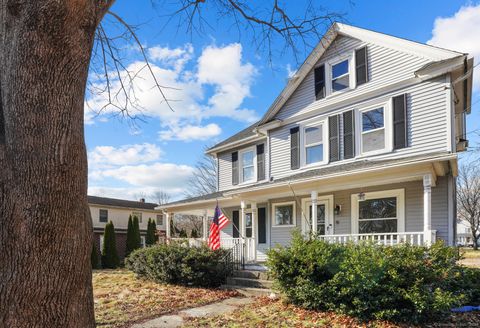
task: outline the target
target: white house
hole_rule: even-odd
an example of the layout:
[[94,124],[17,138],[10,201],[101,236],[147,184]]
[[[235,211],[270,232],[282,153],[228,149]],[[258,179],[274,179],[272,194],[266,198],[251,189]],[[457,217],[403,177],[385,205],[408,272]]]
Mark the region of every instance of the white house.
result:
[[386,245],[406,241],[419,245],[441,239],[452,245],[455,241],[455,181],[457,173],[457,153],[466,150],[465,116],[470,113],[473,59],[467,54],[423,44],[335,22],[261,119],[251,126],[209,149],[207,153],[216,158],[218,165],[218,192],[212,194],[171,203],[159,207],[169,218],[174,213],[195,213],[210,217],[217,202],[233,223],[222,231],[222,246],[231,247],[239,241],[247,247],[247,261],[264,261],[266,250],[277,244],[288,244],[293,230],[298,229],[304,233],[315,232],[322,238],[335,242],[341,242],[374,239]]

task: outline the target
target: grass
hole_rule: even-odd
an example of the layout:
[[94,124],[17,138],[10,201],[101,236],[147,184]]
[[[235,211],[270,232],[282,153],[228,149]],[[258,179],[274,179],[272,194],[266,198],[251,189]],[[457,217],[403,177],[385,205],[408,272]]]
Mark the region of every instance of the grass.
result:
[[[259,327],[263,328],[272,327],[333,327],[373,327],[382,328],[413,327],[410,325],[397,325],[392,323],[381,321],[377,321],[366,323],[362,323],[351,317],[330,312],[320,312],[302,309],[295,306],[286,304],[279,300],[272,301],[267,298],[257,298],[255,303],[244,306],[233,312],[223,315],[215,317],[194,319],[189,319],[185,327],[229,327],[233,328],[246,327]],[[445,321],[421,326],[422,327],[438,328],[443,327],[480,327],[480,313],[454,314]]]
[[123,270],[95,270],[93,274],[93,283],[96,321],[98,327],[128,327],[133,323],[142,321],[168,313],[176,312],[181,309],[203,305],[230,297],[234,294],[228,291],[198,288],[191,288],[179,286],[163,285],[136,278],[132,272]]
[[463,258],[460,262],[462,264],[466,266],[480,268],[480,250],[474,250],[471,248],[461,248],[460,250],[460,254],[461,254]]

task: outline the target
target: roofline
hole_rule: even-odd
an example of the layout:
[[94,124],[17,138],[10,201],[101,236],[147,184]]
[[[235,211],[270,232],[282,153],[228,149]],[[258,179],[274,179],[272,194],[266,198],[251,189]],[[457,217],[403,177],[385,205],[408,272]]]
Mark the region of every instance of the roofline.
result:
[[256,134],[245,138],[228,143],[225,144],[220,146],[209,149],[205,152],[206,154],[211,155],[215,155],[220,152],[224,150],[226,150],[236,146],[240,146],[248,143],[254,141],[262,139],[266,137],[265,135],[261,135],[257,132],[256,131],[256,127],[251,130],[257,133]]
[[123,209],[131,209],[143,211],[149,211],[153,212],[155,211],[155,207],[149,208],[144,208],[125,206],[120,206],[104,204],[100,204],[96,203],[88,202],[89,207],[91,205],[101,207],[105,207]]

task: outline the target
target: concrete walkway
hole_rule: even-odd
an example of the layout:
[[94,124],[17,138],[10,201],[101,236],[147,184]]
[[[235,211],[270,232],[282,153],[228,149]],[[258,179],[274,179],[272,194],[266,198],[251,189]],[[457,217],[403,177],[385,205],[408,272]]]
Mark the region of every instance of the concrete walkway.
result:
[[185,318],[193,318],[214,316],[231,312],[238,308],[240,306],[252,303],[254,299],[250,298],[234,297],[222,301],[199,307],[184,310],[172,315],[165,315],[149,321],[139,324],[135,324],[130,328],[174,328],[182,326]]

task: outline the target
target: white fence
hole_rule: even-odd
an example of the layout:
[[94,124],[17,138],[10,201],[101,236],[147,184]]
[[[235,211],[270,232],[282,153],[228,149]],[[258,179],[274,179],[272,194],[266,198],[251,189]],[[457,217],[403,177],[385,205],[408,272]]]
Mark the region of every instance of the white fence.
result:
[[[424,231],[421,232],[413,232],[391,233],[380,233],[358,234],[349,234],[327,235],[318,236],[318,238],[329,242],[336,243],[342,243],[342,244],[350,242],[357,243],[363,241],[369,241],[385,245],[390,246],[396,245],[402,243],[408,243],[412,245],[423,245],[426,243]],[[435,242],[435,232],[432,232],[431,242]]]

